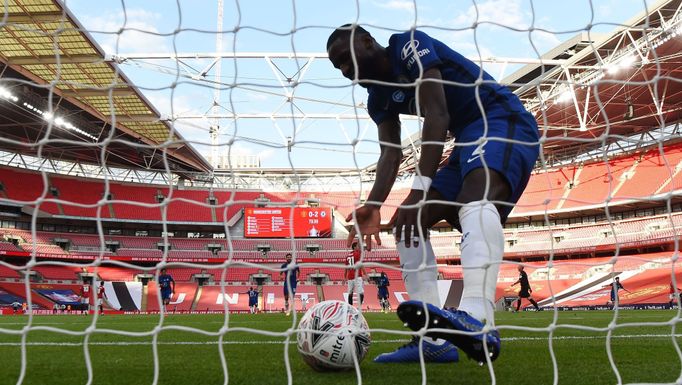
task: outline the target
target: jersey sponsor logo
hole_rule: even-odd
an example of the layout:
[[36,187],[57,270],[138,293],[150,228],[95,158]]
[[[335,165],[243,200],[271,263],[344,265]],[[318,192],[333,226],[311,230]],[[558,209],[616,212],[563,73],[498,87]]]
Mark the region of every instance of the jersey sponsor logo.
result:
[[403,90],[396,90],[392,95],[392,100],[397,103],[401,103],[404,102],[406,96]]
[[406,43],[401,50],[401,59],[404,60],[411,56],[413,56],[413,52],[418,49],[420,43],[419,40],[411,40],[407,42]]
[[413,66],[419,56],[420,57],[424,56],[432,52],[427,48],[420,50],[418,50],[419,44],[420,44],[419,40],[410,40],[402,47],[401,52],[401,58],[404,62],[407,59],[406,66],[409,70]]

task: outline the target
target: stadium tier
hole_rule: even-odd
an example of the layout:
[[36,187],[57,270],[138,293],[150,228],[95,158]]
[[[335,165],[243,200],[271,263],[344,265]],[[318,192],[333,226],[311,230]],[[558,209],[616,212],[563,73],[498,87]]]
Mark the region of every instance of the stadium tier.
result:
[[40,274],[43,279],[50,280],[67,280],[71,281],[80,279],[78,274],[84,271],[80,268],[72,266],[48,265],[40,265],[32,268],[32,270]]
[[[682,214],[674,213],[670,215],[661,215],[588,224],[557,225],[549,227],[510,228],[505,230],[505,257],[520,260],[538,258],[546,260],[551,253],[558,256],[585,255],[623,250],[636,250],[643,247],[670,247],[679,236],[682,225]],[[245,261],[260,263],[283,263],[286,254],[293,253],[302,262],[321,261],[331,263],[344,263],[348,252],[345,239],[297,239],[293,241],[278,239],[234,239],[190,238],[167,238],[171,248],[167,253],[167,259],[174,262],[197,261],[218,263],[226,260]],[[102,248],[102,258],[127,261],[160,261],[163,257],[164,237],[104,235],[104,246],[99,236],[95,235],[38,231],[34,235],[31,231],[7,228],[0,230],[4,238],[16,243],[0,242],[0,254],[29,257],[34,250],[39,258],[85,259],[98,257]],[[436,233],[431,236],[433,248],[440,262],[457,261],[460,254],[459,245],[461,238],[457,233]],[[392,236],[384,235],[382,245],[364,253],[365,261],[395,263],[399,259]],[[315,244],[316,250],[311,252],[307,247]],[[268,251],[258,250],[266,245]],[[109,249],[112,244],[116,245],[116,249]]]
[[[352,213],[354,203],[359,197],[353,192],[344,193],[316,191],[297,193],[285,193],[234,191],[183,190],[162,185],[156,187],[129,183],[109,182],[110,201],[101,201],[105,188],[104,182],[89,179],[46,174],[47,184],[43,182],[43,174],[10,168],[0,168],[0,182],[9,187],[5,190],[7,197],[19,204],[36,205],[38,198],[43,197],[60,203],[44,202],[40,205],[40,210],[50,214],[80,217],[159,221],[165,206],[167,222],[183,222],[220,223],[231,220],[243,207],[252,207],[257,199],[264,198],[271,202],[297,202],[312,198],[319,200],[325,206],[333,207],[344,218]],[[647,200],[658,194],[669,193],[680,189],[682,146],[672,145],[664,148],[662,152],[656,149],[603,162],[596,162],[537,171],[532,176],[528,186],[512,215],[522,215],[534,212],[561,210],[571,210],[600,205],[610,196],[612,205],[635,200]],[[405,188],[393,191],[382,208],[382,218],[389,218],[410,190]],[[11,181],[19,179],[28,182],[20,188],[12,187]],[[169,200],[166,206],[162,202],[165,197]],[[102,205],[98,215],[96,204]],[[216,199],[211,203],[211,197]]]

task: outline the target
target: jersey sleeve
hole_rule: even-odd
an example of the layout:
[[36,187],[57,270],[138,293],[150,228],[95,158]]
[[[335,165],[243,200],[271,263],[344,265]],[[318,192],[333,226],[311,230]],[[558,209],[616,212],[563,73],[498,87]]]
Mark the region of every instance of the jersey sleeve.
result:
[[369,88],[368,95],[368,104],[367,106],[368,114],[377,126],[378,125],[388,118],[391,114],[388,110],[388,104],[385,98],[385,93],[377,87]]
[[415,30],[393,35],[390,40],[390,45],[398,52],[393,52],[399,64],[401,72],[408,75],[412,81],[419,78],[422,72],[434,67],[441,65],[442,61],[435,48],[433,40],[430,36],[425,33],[418,30]]

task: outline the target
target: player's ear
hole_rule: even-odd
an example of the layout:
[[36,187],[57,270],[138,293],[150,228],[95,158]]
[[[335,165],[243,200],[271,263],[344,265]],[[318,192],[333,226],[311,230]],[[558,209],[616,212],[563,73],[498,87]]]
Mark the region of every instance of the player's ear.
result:
[[362,34],[364,35],[359,36],[359,38],[362,44],[362,47],[366,50],[370,50],[374,47],[375,43],[374,39],[371,35],[367,34]]

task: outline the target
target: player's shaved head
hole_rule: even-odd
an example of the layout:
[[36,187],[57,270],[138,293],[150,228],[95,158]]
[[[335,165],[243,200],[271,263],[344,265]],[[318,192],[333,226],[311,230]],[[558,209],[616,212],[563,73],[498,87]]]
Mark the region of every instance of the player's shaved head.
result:
[[349,39],[354,30],[355,36],[364,35],[370,35],[370,33],[359,25],[355,25],[348,23],[350,24],[345,24],[339,27],[332,32],[329,37],[326,45],[327,51],[334,42],[340,38]]

